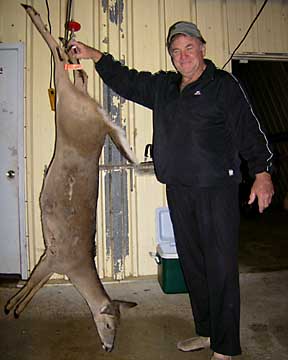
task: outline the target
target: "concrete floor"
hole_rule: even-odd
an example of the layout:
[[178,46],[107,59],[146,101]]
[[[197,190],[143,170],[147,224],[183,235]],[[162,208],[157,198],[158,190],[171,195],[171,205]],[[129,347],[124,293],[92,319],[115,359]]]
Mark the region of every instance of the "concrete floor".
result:
[[[70,284],[48,285],[39,291],[18,320],[3,314],[3,308],[8,298],[16,292],[15,284],[3,282],[0,286],[0,360],[90,360],[94,359],[129,360],[149,360],[153,359],[168,360],[208,360],[210,356],[209,350],[192,353],[184,353],[177,350],[175,345],[177,341],[195,335],[189,302],[187,294],[167,295],[163,293],[156,279],[146,279],[134,281],[117,283],[105,283],[105,288],[112,298],[134,301],[139,305],[123,314],[113,353],[105,353],[102,349],[87,304]],[[241,228],[240,266],[241,273],[240,277],[242,305],[241,322],[241,334],[243,355],[235,358],[240,360],[288,360],[288,252],[287,211],[274,214],[267,212],[265,216],[243,220]]]

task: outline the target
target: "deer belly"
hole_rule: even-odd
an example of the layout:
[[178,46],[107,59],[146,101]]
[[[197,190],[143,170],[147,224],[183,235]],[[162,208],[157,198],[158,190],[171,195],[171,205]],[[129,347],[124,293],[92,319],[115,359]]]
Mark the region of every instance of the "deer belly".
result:
[[64,259],[69,266],[84,257],[93,255],[94,249],[94,239],[96,228],[96,210],[98,183],[94,176],[92,180],[87,176],[69,169],[68,171],[56,171],[52,169],[48,173],[45,179],[43,188],[40,199],[41,216],[42,226],[47,255],[54,257],[57,262],[61,265]]

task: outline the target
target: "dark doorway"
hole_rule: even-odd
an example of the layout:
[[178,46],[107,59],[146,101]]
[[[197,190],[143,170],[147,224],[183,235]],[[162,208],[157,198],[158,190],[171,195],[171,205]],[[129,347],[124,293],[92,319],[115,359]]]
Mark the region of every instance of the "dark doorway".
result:
[[[232,72],[240,82],[249,99],[255,113],[272,146],[274,157],[275,171],[273,175],[273,181],[275,189],[275,194],[272,205],[260,215],[256,206],[242,208],[241,217],[239,263],[241,272],[256,272],[282,270],[288,268],[288,212],[283,209],[283,201],[288,191],[288,74],[288,61],[246,60],[232,60]],[[249,197],[250,189],[253,179],[249,178],[245,162],[243,162],[243,181],[241,185],[243,196]]]
[[274,155],[275,172],[273,178],[276,192],[274,199],[274,203],[281,205],[288,191],[288,90],[288,61],[255,60],[240,59],[242,60],[232,60],[232,72],[240,82],[249,98],[255,113],[259,120],[272,146]]

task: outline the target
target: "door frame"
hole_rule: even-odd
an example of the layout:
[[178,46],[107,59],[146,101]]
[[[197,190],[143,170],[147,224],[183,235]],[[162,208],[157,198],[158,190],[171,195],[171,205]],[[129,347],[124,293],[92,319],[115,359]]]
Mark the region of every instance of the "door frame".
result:
[[4,50],[16,50],[17,54],[17,81],[18,85],[17,90],[17,107],[18,111],[17,118],[17,127],[18,165],[18,183],[17,196],[18,206],[19,228],[19,237],[20,259],[20,274],[22,279],[25,280],[28,278],[28,260],[26,234],[25,199],[25,168],[24,137],[24,51],[24,44],[20,42],[21,43],[1,43],[0,48]]

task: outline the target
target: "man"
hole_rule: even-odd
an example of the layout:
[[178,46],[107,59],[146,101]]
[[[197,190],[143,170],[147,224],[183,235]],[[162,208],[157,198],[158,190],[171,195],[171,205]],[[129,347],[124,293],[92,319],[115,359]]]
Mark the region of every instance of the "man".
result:
[[270,205],[273,194],[273,186],[270,175],[272,155],[265,136],[244,92],[235,78],[227,72],[217,69],[210,60],[205,59],[206,43],[196,25],[192,23],[180,21],[170,27],[167,39],[167,47],[176,72],[159,72],[155,74],[130,70],[111,56],[78,42],[71,43],[76,58],[82,59],[89,58],[95,62],[95,67],[105,83],[120,95],[127,99],[148,107],[153,111],[153,157],[156,175],[159,181],[166,184],[168,203],[174,230],[179,257],[189,292],[194,318],[197,337],[178,342],[177,347],[183,351],[193,351],[210,346],[213,351],[212,359],[228,359],[241,353],[239,334],[240,302],[238,263],[238,241],[239,221],[238,186],[241,178],[239,154],[249,161],[250,173],[256,178],[251,190],[249,205],[257,198],[260,212]]

